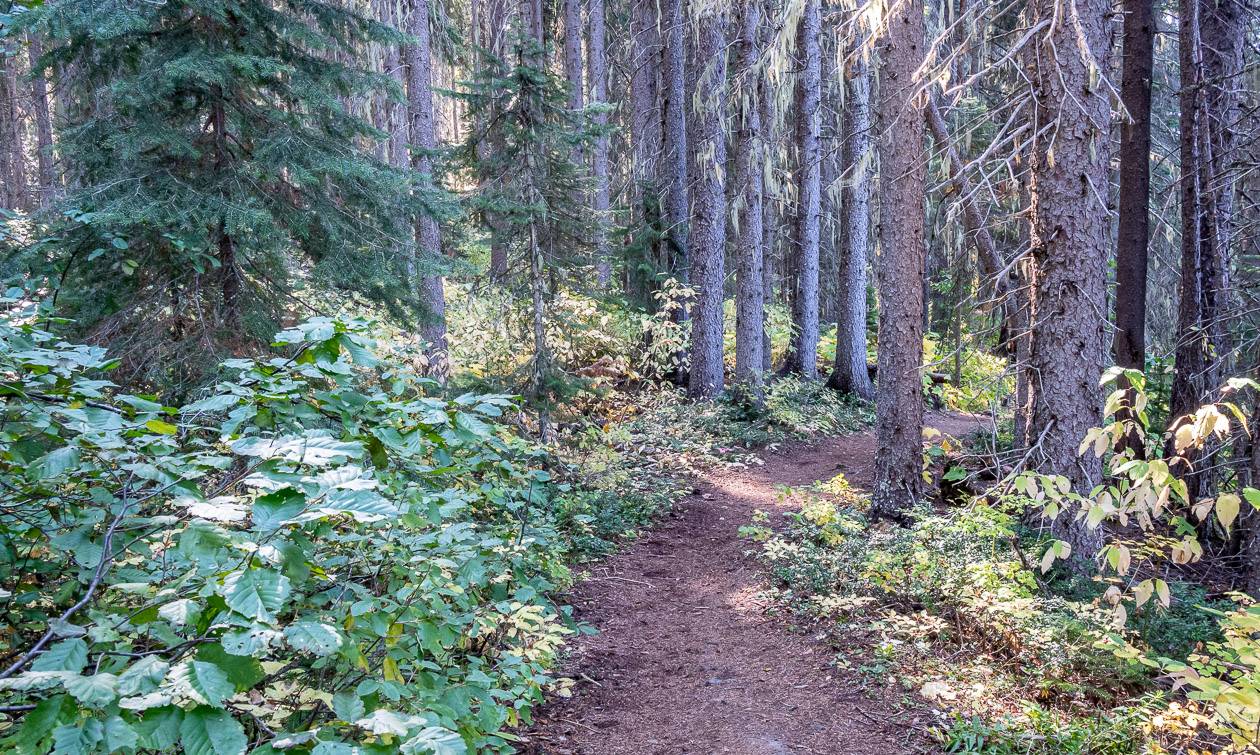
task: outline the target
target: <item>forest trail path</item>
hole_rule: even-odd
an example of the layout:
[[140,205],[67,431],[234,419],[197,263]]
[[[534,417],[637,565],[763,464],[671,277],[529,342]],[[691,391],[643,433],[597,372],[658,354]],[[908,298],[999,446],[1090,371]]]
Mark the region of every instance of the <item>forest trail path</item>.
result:
[[[830,666],[834,651],[816,639],[788,630],[785,618],[768,615],[756,596],[765,583],[737,530],[749,522],[754,510],[780,511],[791,504],[778,500],[778,486],[805,486],[843,472],[856,487],[870,488],[875,447],[873,432],[786,446],[775,453],[763,453],[765,465],[742,470],[718,470],[697,481],[696,492],[683,501],[669,518],[624,551],[593,566],[590,580],[580,583],[567,598],[578,618],[597,627],[601,633],[580,639],[563,672],[579,681],[572,697],[547,704],[538,713],[525,752],[554,755],[622,755],[827,753],[884,754],[932,751],[919,732],[925,722],[883,700],[881,691],[865,690],[857,674]],[[981,426],[979,419],[963,415],[932,413],[924,424],[960,438]]]

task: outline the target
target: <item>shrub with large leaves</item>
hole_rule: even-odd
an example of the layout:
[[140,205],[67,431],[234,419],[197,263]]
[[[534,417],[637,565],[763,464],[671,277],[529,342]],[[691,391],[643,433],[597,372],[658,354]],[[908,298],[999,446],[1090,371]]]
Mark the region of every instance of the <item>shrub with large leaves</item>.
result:
[[61,343],[12,298],[0,326],[0,391],[4,398],[0,455],[0,698],[10,725],[0,731],[0,750],[23,752],[183,751],[195,755],[227,755],[249,751],[454,753],[508,749],[510,733],[550,680],[545,668],[571,622],[547,598],[552,579],[565,575],[547,515],[548,476],[537,451],[518,440],[497,420],[516,406],[510,397],[469,395],[447,400],[426,396],[426,382],[377,361],[365,335],[370,323],[318,319],[279,334],[276,346],[286,357],[225,362],[226,379],[200,401],[177,408],[118,391],[104,379],[112,360],[101,348]]

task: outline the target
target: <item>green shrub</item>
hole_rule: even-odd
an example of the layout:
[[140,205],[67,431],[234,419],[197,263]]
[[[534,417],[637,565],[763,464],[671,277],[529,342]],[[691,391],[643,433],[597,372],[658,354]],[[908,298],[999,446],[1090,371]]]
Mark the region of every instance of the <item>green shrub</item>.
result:
[[317,319],[278,335],[285,357],[225,362],[226,379],[193,405],[166,407],[145,396],[123,394],[102,378],[114,363],[101,348],[64,344],[34,324],[31,314],[11,299],[0,327],[0,388],[5,398],[0,455],[0,605],[6,631],[0,638],[0,702],[29,712],[3,735],[2,748],[18,752],[180,751],[221,755],[246,751],[347,752],[352,744],[374,751],[432,752],[497,751],[510,747],[508,728],[523,720],[551,680],[546,670],[572,624],[546,595],[567,577],[556,527],[557,497],[542,455],[499,424],[516,407],[509,396],[467,394],[448,400],[425,396],[426,383],[377,360],[364,336],[371,324]]

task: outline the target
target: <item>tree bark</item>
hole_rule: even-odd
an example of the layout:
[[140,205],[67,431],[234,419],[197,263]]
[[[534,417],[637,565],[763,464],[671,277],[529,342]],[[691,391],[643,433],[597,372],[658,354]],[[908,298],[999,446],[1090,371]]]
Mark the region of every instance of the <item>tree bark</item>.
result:
[[22,131],[21,116],[18,106],[19,93],[18,86],[17,61],[12,44],[7,40],[0,40],[0,178],[4,185],[0,190],[0,207],[7,209],[28,209],[28,198],[24,151],[22,147]]
[[[609,136],[602,134],[595,138],[592,157],[593,196],[592,205],[595,226],[594,247],[598,283],[601,287],[606,285],[611,277],[612,263],[608,239],[610,199],[609,178]],[[588,41],[588,71],[591,103],[601,105],[608,102],[608,86],[606,46],[605,0],[590,0],[588,11],[589,30]],[[608,114],[602,112],[595,115],[596,125],[602,129],[607,125]]]
[[[432,151],[436,148],[436,140],[431,77],[432,69],[429,0],[413,0],[408,31],[415,41],[404,49],[408,70],[407,79],[410,140],[412,149],[412,169],[427,181],[433,181]],[[437,220],[423,211],[416,219],[415,232],[417,259],[409,272],[419,300],[426,310],[426,320],[422,325],[422,335],[429,345],[429,373],[442,381],[449,375],[446,332],[443,277],[432,269],[442,267],[442,256],[440,231]]]
[[879,299],[878,360],[875,478],[870,514],[874,517],[901,521],[921,497],[923,394],[921,374],[923,339],[923,281],[926,252],[924,242],[925,159],[924,96],[914,76],[926,52],[924,9],[921,0],[886,0],[883,17],[887,26],[878,45],[881,66],[879,100],[879,258],[877,263]]
[[1153,0],[1125,0],[1125,9],[1121,98],[1129,117],[1121,124],[1119,213],[1118,225],[1114,348],[1116,364],[1143,370],[1145,359],[1146,286],[1148,261],[1149,227],[1151,80],[1152,75],[1154,25]]
[[[1101,480],[1101,464],[1092,454],[1078,455],[1077,449],[1086,432],[1101,423],[1101,400],[1098,384],[1106,353],[1104,336],[1109,235],[1108,185],[1110,110],[1107,91],[1097,78],[1109,69],[1109,17],[1112,5],[1106,0],[1075,0],[1073,24],[1060,23],[1067,11],[1064,0],[1034,0],[1035,22],[1056,20],[1031,49],[1035,139],[1043,140],[1030,150],[1031,253],[1035,263],[1032,316],[1031,372],[1033,404],[1031,435],[1039,438],[1033,464],[1043,472],[1065,476],[1078,492],[1086,493]],[[1084,522],[1064,515],[1052,525],[1059,537],[1072,543],[1075,557],[1090,558],[1102,544],[1101,532],[1089,529]]]
[[581,110],[584,106],[584,92],[581,31],[581,0],[564,0],[564,62],[569,91],[568,107],[572,110]]
[[33,113],[36,129],[37,162],[39,185],[39,206],[48,206],[57,194],[57,178],[55,170],[53,131],[50,113],[48,83],[43,70],[39,69],[38,62],[43,55],[43,43],[40,34],[32,34],[29,38],[28,51],[32,76]]
[[842,121],[840,162],[843,185],[839,217],[839,250],[837,308],[837,339],[834,368],[827,384],[842,393],[850,393],[867,400],[875,399],[875,389],[870,378],[867,363],[867,278],[871,189],[870,185],[871,145],[870,85],[869,67],[859,43],[854,43],[847,52],[848,64],[844,75],[845,97]]
[[796,83],[797,114],[798,182],[799,194],[794,243],[797,256],[795,286],[792,304],[793,322],[792,337],[785,368],[807,379],[816,378],[819,334],[819,256],[820,178],[821,165],[820,130],[821,65],[819,39],[821,28],[820,0],[806,0],[798,31],[798,48],[801,52],[803,66]]
[[[1151,84],[1153,69],[1153,43],[1155,23],[1152,0],[1125,0],[1124,9],[1121,99],[1128,116],[1121,124],[1118,235],[1117,242],[1113,348],[1115,363],[1120,366],[1142,370],[1145,366],[1145,333],[1149,235]],[[1122,442],[1120,447],[1144,456],[1144,439],[1136,428]],[[1118,419],[1135,422],[1137,418],[1131,409],[1135,394],[1129,390],[1126,406],[1118,415]]]
[[760,52],[760,1],[756,0],[743,6],[739,45],[740,51],[737,76],[743,85],[752,91],[741,99],[734,141],[734,189],[739,192],[739,237],[737,251],[736,326],[736,355],[734,383],[741,399],[759,407],[763,397],[763,342],[765,317],[763,279],[763,177],[764,147],[762,141],[759,100],[766,96],[763,78],[757,75],[756,66]]
[[694,210],[691,237],[691,283],[697,292],[692,312],[691,363],[688,391],[693,398],[713,398],[723,390],[723,308],[725,272],[724,263],[727,211],[725,196],[726,132],[726,21],[722,8],[706,9],[700,19],[697,40],[697,64],[704,67],[697,80],[698,102],[696,144],[696,154],[704,156],[711,169],[705,171],[694,180]]
[[682,0],[664,0],[665,43],[663,53],[664,145],[665,156],[660,166],[661,183],[664,193],[664,219],[667,231],[670,268],[685,284],[688,280],[688,217],[689,213],[686,112],[685,107],[685,53],[684,36],[687,30],[682,11]]

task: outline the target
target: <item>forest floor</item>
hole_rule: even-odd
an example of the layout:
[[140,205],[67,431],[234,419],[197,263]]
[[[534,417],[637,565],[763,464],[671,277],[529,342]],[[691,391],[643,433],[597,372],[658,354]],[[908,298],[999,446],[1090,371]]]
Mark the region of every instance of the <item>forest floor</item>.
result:
[[[873,477],[874,435],[867,432],[790,445],[765,454],[762,467],[716,470],[696,481],[696,489],[665,521],[622,552],[593,566],[590,576],[566,596],[578,619],[596,627],[600,633],[579,639],[561,672],[577,681],[572,697],[554,700],[539,710],[525,743],[525,752],[570,755],[713,753],[769,754],[776,753],[921,753],[938,749],[924,734],[933,721],[927,707],[894,690],[866,685],[858,672],[834,667],[835,649],[793,624],[792,616],[761,600],[764,578],[737,529],[749,523],[755,510],[780,511],[791,505],[778,494],[781,486],[804,487],[842,473],[858,488],[868,489]],[[956,414],[929,414],[925,423],[960,438],[979,427],[977,418]]]

